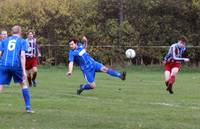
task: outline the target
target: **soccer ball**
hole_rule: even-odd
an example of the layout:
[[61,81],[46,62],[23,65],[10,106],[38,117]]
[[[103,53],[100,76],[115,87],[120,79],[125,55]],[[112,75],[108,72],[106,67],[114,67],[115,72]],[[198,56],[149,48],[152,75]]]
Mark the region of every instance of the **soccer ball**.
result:
[[131,49],[127,49],[125,53],[127,58],[130,58],[128,59],[133,58],[136,56],[135,50]]

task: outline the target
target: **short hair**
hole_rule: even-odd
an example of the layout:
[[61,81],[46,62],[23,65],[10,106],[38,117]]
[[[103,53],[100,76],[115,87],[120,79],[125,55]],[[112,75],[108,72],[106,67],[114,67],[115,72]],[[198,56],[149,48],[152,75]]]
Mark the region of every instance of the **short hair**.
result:
[[30,32],[34,35],[35,35],[35,31],[31,29],[29,29],[27,33],[27,36]]
[[78,40],[74,38],[71,38],[68,42],[68,44],[73,41],[74,41],[75,45],[78,41]]
[[6,30],[2,30],[1,33],[2,34],[7,34],[7,31]]
[[17,25],[15,25],[14,27],[13,25],[11,32],[12,30],[12,34],[20,34],[21,32],[21,27]]
[[185,36],[180,36],[179,40],[185,42],[187,42],[187,37]]

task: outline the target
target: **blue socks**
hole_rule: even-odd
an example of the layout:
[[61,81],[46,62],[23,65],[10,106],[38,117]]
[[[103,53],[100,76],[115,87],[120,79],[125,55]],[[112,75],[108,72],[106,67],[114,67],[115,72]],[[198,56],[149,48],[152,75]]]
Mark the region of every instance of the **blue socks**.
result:
[[115,71],[110,68],[109,68],[107,72],[107,74],[111,75],[112,76],[120,78],[121,74],[119,72]]
[[25,104],[25,106],[26,110],[30,110],[30,98],[29,89],[27,88],[22,88],[22,92]]
[[93,89],[92,86],[91,88],[89,84],[85,84],[80,87],[82,91],[83,90],[88,90]]

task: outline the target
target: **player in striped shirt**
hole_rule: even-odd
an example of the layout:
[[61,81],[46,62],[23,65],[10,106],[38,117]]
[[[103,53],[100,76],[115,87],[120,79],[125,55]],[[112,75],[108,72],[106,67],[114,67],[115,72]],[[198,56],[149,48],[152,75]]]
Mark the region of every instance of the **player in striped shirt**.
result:
[[28,87],[26,84],[26,78],[25,61],[25,51],[27,51],[27,44],[25,40],[21,38],[21,27],[19,26],[14,26],[12,29],[12,36],[9,37],[3,40],[0,45],[0,56],[2,60],[1,64],[0,65],[0,93],[3,89],[3,85],[9,85],[11,81],[12,77],[15,83],[20,83],[24,100],[25,104],[25,108],[27,113],[33,113],[32,109],[31,111],[30,100],[30,96]]
[[172,89],[173,85],[175,81],[175,77],[179,70],[180,70],[181,64],[183,62],[189,62],[189,58],[183,58],[182,56],[185,50],[186,50],[185,45],[186,41],[186,37],[184,36],[182,36],[178,41],[178,42],[171,45],[168,52],[164,58],[165,72],[165,83],[167,87],[167,92],[168,90],[170,94],[173,94],[174,93]]
[[38,68],[37,70],[38,62],[38,56],[40,56],[40,55],[37,43],[36,42],[36,38],[34,38],[34,32],[33,30],[29,30],[27,34],[27,39],[26,39],[28,46],[28,52],[26,54],[26,63],[27,77],[29,85],[30,88],[33,84],[34,87],[36,87],[36,80],[37,74]]

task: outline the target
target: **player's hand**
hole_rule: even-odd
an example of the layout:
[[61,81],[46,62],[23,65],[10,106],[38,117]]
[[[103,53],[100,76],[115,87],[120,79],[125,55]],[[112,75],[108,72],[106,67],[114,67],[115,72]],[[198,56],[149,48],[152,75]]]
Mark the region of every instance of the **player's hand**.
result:
[[164,66],[166,63],[166,61],[161,62],[163,63]]
[[40,54],[39,52],[38,57],[41,57],[41,53]]
[[73,74],[71,72],[67,72],[66,74],[67,76],[71,76]]
[[189,58],[185,58],[184,61],[185,62],[189,62],[190,61]]
[[23,72],[23,81],[26,81],[27,79],[27,73],[25,72]]

